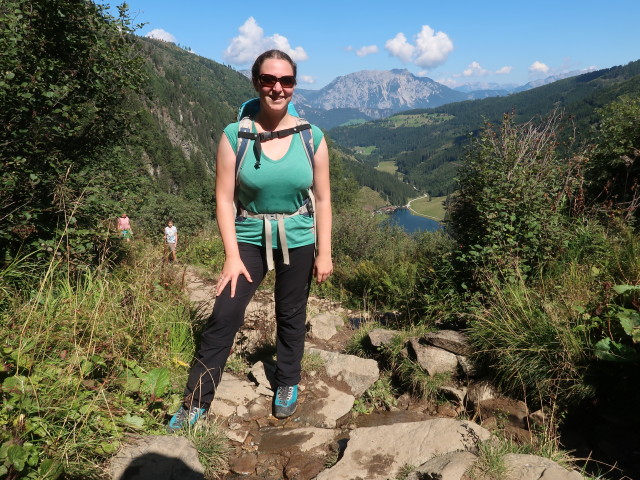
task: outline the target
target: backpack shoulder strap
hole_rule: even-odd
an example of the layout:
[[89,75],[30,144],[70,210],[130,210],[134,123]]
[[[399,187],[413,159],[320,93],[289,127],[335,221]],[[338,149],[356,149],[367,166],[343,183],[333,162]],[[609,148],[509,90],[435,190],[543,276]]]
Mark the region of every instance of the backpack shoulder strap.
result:
[[252,121],[250,117],[244,117],[239,121],[238,134],[238,140],[235,167],[235,173],[236,183],[237,183],[239,172],[248,150],[249,145],[251,140],[255,140],[256,135],[252,133]]
[[314,163],[314,157],[315,153],[313,133],[310,124],[306,120],[301,118],[297,118],[297,126],[299,127],[305,125],[309,126],[298,130],[310,165],[313,173]]

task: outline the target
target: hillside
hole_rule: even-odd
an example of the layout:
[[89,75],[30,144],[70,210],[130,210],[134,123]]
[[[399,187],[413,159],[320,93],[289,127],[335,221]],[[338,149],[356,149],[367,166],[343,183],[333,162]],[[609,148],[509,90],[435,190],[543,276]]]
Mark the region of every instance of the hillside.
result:
[[[137,129],[138,134],[129,144],[135,153],[134,157],[142,163],[162,192],[179,195],[204,205],[213,203],[214,181],[214,158],[220,133],[227,123],[234,121],[238,106],[256,94],[250,82],[243,74],[210,60],[197,56],[169,43],[144,38],[140,38],[139,43],[145,56],[148,60],[146,66],[149,81],[145,92]],[[332,148],[332,168],[337,172],[333,179],[334,196],[346,203],[352,203],[341,190],[352,191],[342,179],[337,177],[340,172],[357,181],[359,185],[368,186],[384,195],[393,204],[403,204],[414,194],[414,190],[393,176],[377,171],[369,165],[354,160],[351,155],[341,154],[336,148]]]
[[[596,122],[596,109],[604,106],[624,94],[638,94],[640,90],[640,60],[627,65],[592,72],[563,80],[505,97],[498,97],[455,103],[431,109],[407,111],[389,118],[356,125],[333,128],[329,134],[340,144],[351,149],[359,159],[374,165],[383,160],[395,162],[399,170],[415,186],[437,196],[449,193],[455,189],[454,177],[456,173],[455,163],[460,159],[470,134],[477,132],[483,125],[484,121],[499,122],[505,112],[515,112],[517,121],[527,121],[538,115],[544,115],[558,107],[573,117],[579,138],[588,142],[591,126]],[[354,152],[368,146],[371,153],[365,156]]]

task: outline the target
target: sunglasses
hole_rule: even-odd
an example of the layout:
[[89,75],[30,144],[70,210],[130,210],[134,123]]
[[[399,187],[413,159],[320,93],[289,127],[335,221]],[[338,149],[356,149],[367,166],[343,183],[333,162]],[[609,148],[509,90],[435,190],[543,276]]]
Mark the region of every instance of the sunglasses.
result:
[[270,74],[261,74],[257,76],[259,82],[262,87],[273,87],[278,81],[283,88],[291,88],[295,86],[296,82],[296,78],[292,75],[288,75],[280,77],[275,76]]

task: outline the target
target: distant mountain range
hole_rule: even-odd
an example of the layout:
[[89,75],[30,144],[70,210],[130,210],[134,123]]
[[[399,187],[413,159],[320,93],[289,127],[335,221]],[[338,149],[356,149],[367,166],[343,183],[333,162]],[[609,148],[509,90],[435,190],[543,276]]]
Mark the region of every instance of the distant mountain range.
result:
[[528,83],[524,85],[470,84],[453,89],[426,77],[417,77],[405,69],[396,69],[388,71],[361,71],[338,77],[320,90],[296,89],[293,100],[299,112],[311,122],[328,129],[341,125],[384,118],[401,111],[423,108],[434,108],[449,103],[507,95],[532,89],[565,78],[585,73],[585,70],[568,72]]

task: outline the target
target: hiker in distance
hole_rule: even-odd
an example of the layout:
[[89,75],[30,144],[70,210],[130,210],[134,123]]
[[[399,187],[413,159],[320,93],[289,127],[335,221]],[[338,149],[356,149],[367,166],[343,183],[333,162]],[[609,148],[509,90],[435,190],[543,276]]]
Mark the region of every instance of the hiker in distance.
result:
[[332,211],[330,197],[328,148],[320,129],[299,118],[291,102],[296,82],[297,66],[286,53],[272,49],[260,55],[252,66],[252,83],[259,97],[244,104],[237,122],[225,127],[217,152],[216,209],[217,219],[225,251],[225,261],[217,286],[217,296],[212,314],[203,333],[200,347],[189,375],[183,404],[166,426],[171,433],[194,423],[204,415],[212,402],[237,331],[243,323],[245,309],[268,270],[275,268],[276,338],[277,353],[273,415],[285,419],[296,410],[304,345],[307,303],[311,281],[324,282],[333,271],[331,244]]
[[120,234],[121,238],[127,240],[125,241],[130,242],[132,237],[132,231],[129,217],[126,213],[122,213],[122,215],[118,218],[117,223],[117,227]]
[[[174,226],[173,221],[169,219],[164,229],[164,235],[163,239],[165,244],[169,251],[169,258],[174,262],[177,260],[176,255],[176,249],[177,245],[178,237],[177,227]],[[165,262],[166,260],[166,254],[165,256]]]

